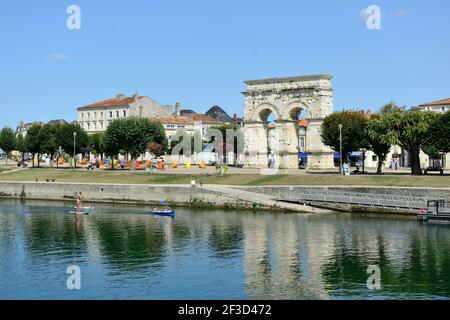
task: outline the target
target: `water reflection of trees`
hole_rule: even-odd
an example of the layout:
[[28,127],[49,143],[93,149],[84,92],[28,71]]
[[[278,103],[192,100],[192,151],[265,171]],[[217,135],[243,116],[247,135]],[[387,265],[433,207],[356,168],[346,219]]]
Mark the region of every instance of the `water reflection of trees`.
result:
[[154,226],[151,221],[151,218],[147,216],[140,217],[136,216],[131,217],[124,216],[110,220],[106,219],[97,219],[94,223],[99,237],[101,252],[104,258],[105,262],[115,267],[125,270],[133,271],[147,268],[158,269],[162,268],[161,263],[165,255],[165,239],[162,231]]
[[86,250],[84,234],[75,228],[75,217],[72,215],[41,213],[43,212],[35,213],[31,212],[26,222],[26,243],[29,251],[43,254],[50,253],[55,256],[82,255]]
[[[361,246],[361,239],[353,239],[354,243],[351,247],[346,246],[341,234],[335,241],[339,244],[333,252],[333,259],[322,266],[322,273],[331,294],[342,295],[359,295],[369,297],[373,296],[398,298],[404,296],[409,297],[414,296],[419,298],[429,296],[450,296],[450,235],[447,228],[440,226],[426,225],[425,237],[415,230],[403,235],[406,240],[402,247],[405,254],[399,256],[388,251],[391,244],[390,232],[400,232],[400,230],[393,230],[388,227],[383,230],[378,230],[376,237],[371,238],[376,246],[376,260],[373,252],[369,253],[364,251]],[[370,291],[365,284],[368,277],[367,269],[370,264],[379,265],[381,273],[381,291]]]
[[[403,221],[335,216],[293,215],[196,211],[190,212],[181,210],[175,219],[156,219],[152,216],[143,214],[122,214],[108,213],[77,217],[62,213],[60,207],[55,209],[29,206],[29,215],[13,218],[1,215],[0,242],[5,249],[15,241],[14,229],[24,228],[24,244],[32,259],[41,259],[43,254],[53,258],[58,257],[68,258],[101,257],[101,263],[118,272],[138,272],[148,269],[153,271],[163,270],[167,255],[177,255],[177,259],[190,259],[189,250],[207,250],[210,259],[220,259],[220,263],[226,259],[242,259],[246,294],[252,298],[276,298],[281,299],[304,298],[326,298],[349,295],[368,296],[392,296],[431,295],[450,296],[450,234],[448,226],[430,225],[419,225],[414,221]],[[366,286],[367,267],[372,264],[379,265],[381,270],[382,291],[369,291]]]

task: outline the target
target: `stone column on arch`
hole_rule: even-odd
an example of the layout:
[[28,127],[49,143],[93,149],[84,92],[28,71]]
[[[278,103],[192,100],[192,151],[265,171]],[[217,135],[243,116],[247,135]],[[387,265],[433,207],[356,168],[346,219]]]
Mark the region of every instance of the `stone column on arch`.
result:
[[279,142],[279,147],[276,164],[278,168],[283,169],[298,169],[298,124],[294,121],[290,119],[286,120],[281,119],[276,121],[276,129],[278,134]]
[[323,122],[323,119],[310,119],[307,131],[306,148],[308,154],[308,158],[307,171],[322,170],[335,170],[333,158],[334,154],[333,150],[329,147],[323,144],[321,136],[321,126]]
[[245,145],[245,156],[244,167],[249,168],[268,168],[268,156],[267,129],[262,121],[250,121],[245,123],[244,129]]

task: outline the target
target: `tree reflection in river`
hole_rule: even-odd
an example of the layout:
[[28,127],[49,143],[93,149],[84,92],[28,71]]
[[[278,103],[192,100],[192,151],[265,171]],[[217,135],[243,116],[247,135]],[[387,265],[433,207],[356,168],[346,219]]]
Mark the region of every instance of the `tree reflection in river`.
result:
[[[404,218],[371,217],[345,214],[318,215],[236,212],[179,209],[175,219],[150,215],[148,207],[99,205],[97,211],[89,215],[77,216],[68,214],[71,204],[38,202],[0,201],[0,280],[10,288],[0,288],[0,297],[42,297],[43,291],[48,296],[65,297],[68,293],[64,290],[65,268],[72,264],[80,265],[88,281],[84,282],[86,290],[79,293],[79,298],[225,298],[287,299],[379,298],[450,298],[450,225],[419,225],[414,219]],[[370,291],[366,286],[368,265],[379,265],[381,272],[381,290]]]

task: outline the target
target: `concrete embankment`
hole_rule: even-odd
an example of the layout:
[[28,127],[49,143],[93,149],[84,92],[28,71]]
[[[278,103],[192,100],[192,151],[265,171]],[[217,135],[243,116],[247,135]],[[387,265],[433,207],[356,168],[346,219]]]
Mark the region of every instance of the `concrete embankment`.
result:
[[[265,186],[249,187],[235,186],[234,189],[248,190],[250,188],[252,192],[268,195],[276,199],[302,199],[302,195],[306,193],[323,196],[328,197],[332,197],[338,195],[342,198],[348,199],[348,204],[330,202],[324,203],[319,202],[314,203],[307,201],[305,203],[324,208],[347,211],[369,212],[384,213],[416,214],[419,209],[426,206],[427,200],[436,200],[441,199],[450,202],[450,188],[429,188],[407,187],[371,186]],[[351,201],[355,199],[355,194],[363,202],[371,202],[363,199],[379,199],[379,205],[372,206],[351,204]],[[401,204],[410,207],[393,207]],[[419,204],[419,208],[414,208]]]
[[450,188],[431,188],[409,187],[372,186],[284,186],[274,185],[272,186],[256,186],[252,187],[242,186],[233,186],[233,189],[250,190],[254,192],[266,194],[277,197],[283,197],[291,196],[295,197],[296,194],[304,193],[305,191],[320,192],[324,193],[331,192],[340,192],[365,193],[370,195],[379,194],[407,197],[417,197],[427,199],[445,199],[450,202]]
[[74,200],[77,192],[82,192],[84,202],[100,202],[146,204],[157,204],[162,198],[172,205],[210,208],[265,210],[303,212],[327,212],[331,210],[325,210],[303,205],[279,202],[272,196],[254,192],[250,190],[236,190],[228,186],[210,185],[169,185],[107,184],[59,183],[55,182],[0,182],[0,197],[9,198],[51,200]]
[[[53,182],[0,182],[0,197],[24,199],[63,200],[73,200],[77,192],[82,192],[84,202],[100,202],[146,204],[156,204],[162,199],[166,200],[172,205],[211,208],[264,210],[270,210],[315,213],[324,212],[331,212],[331,208],[326,209],[305,205],[278,201],[279,198],[288,197],[294,198],[299,194],[309,191],[324,193],[331,192],[349,192],[371,194],[382,194],[406,197],[415,197],[425,199],[444,199],[450,202],[450,188],[410,188],[398,187],[330,186],[257,186],[253,187],[245,186],[211,185],[168,185],[162,184],[152,185],[91,183],[93,184]],[[336,206],[335,209],[355,209]]]

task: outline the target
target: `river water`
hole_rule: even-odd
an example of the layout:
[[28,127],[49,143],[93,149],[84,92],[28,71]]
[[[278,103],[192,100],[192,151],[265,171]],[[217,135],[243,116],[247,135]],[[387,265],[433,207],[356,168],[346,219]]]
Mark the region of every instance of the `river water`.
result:
[[[96,211],[90,215],[78,216],[69,213],[72,204],[58,202],[0,200],[0,299],[334,299],[448,299],[450,295],[450,225],[420,224],[412,217],[347,214],[297,214],[237,212],[179,209],[175,218],[157,217],[147,213],[151,208],[127,205],[96,205]],[[80,289],[69,290],[66,281],[74,276],[66,272],[69,266],[80,267]]]

